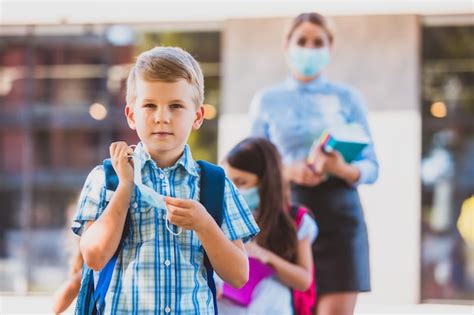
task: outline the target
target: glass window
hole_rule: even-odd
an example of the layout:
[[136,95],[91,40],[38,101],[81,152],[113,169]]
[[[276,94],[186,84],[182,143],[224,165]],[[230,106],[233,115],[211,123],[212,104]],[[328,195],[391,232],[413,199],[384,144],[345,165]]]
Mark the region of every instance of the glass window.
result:
[[474,208],[474,47],[474,25],[465,26],[439,26],[423,27],[422,34],[422,162],[421,168],[422,172],[422,281],[421,295],[423,300],[438,299],[471,299],[474,294],[474,252],[473,226]]

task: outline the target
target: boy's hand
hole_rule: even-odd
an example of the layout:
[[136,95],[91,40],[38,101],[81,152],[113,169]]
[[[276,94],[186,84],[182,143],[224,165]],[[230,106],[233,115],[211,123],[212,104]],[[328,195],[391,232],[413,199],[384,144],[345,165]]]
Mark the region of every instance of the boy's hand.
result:
[[202,204],[195,200],[189,199],[184,199],[171,197],[167,196],[164,200],[168,209],[168,220],[173,224],[186,229],[191,230],[198,232],[205,228],[209,222],[212,222],[212,218]]
[[133,175],[134,177],[133,163],[128,156],[133,154],[133,150],[129,147],[127,143],[123,141],[114,142],[110,145],[109,149],[113,167],[116,172],[119,179],[119,184],[133,184]]

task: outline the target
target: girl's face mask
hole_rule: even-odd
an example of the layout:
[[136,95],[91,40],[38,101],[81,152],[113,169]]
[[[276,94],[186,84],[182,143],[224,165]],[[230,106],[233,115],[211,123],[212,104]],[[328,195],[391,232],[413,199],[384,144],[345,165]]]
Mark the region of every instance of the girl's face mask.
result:
[[241,189],[239,190],[242,196],[246,202],[252,213],[255,213],[258,208],[259,208],[260,204],[260,196],[259,194],[258,187],[254,187],[245,189]]
[[287,57],[289,64],[300,74],[305,77],[311,77],[316,75],[320,72],[326,67],[330,60],[330,56],[329,47],[325,46],[320,48],[306,48],[295,45],[291,45],[289,49]]

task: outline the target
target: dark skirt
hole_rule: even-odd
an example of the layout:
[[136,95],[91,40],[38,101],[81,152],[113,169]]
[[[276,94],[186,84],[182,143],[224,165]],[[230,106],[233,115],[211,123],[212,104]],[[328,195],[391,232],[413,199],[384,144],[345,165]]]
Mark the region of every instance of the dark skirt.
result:
[[342,292],[365,292],[370,291],[370,278],[369,251],[367,230],[359,197],[357,190],[340,179],[331,178],[325,182],[315,187],[306,187],[293,184],[291,188],[292,201],[306,206],[312,211],[319,227],[319,236],[312,246],[316,273],[316,278],[318,294]]

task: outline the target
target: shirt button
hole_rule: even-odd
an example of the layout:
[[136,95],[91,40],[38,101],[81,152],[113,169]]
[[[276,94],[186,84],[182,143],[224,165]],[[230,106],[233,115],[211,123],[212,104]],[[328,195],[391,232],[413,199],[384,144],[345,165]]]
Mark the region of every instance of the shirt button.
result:
[[164,179],[165,175],[164,174],[160,174],[159,177],[160,179]]
[[164,264],[166,265],[164,266],[169,266],[171,264],[170,260],[165,260]]
[[137,208],[138,206],[139,205],[135,202],[135,204],[134,202],[132,206],[134,207],[132,208]]
[[162,218],[164,219],[162,220],[167,220],[167,216],[165,213]]
[[170,313],[171,311],[170,307],[167,306],[165,309],[166,314],[167,313]]

